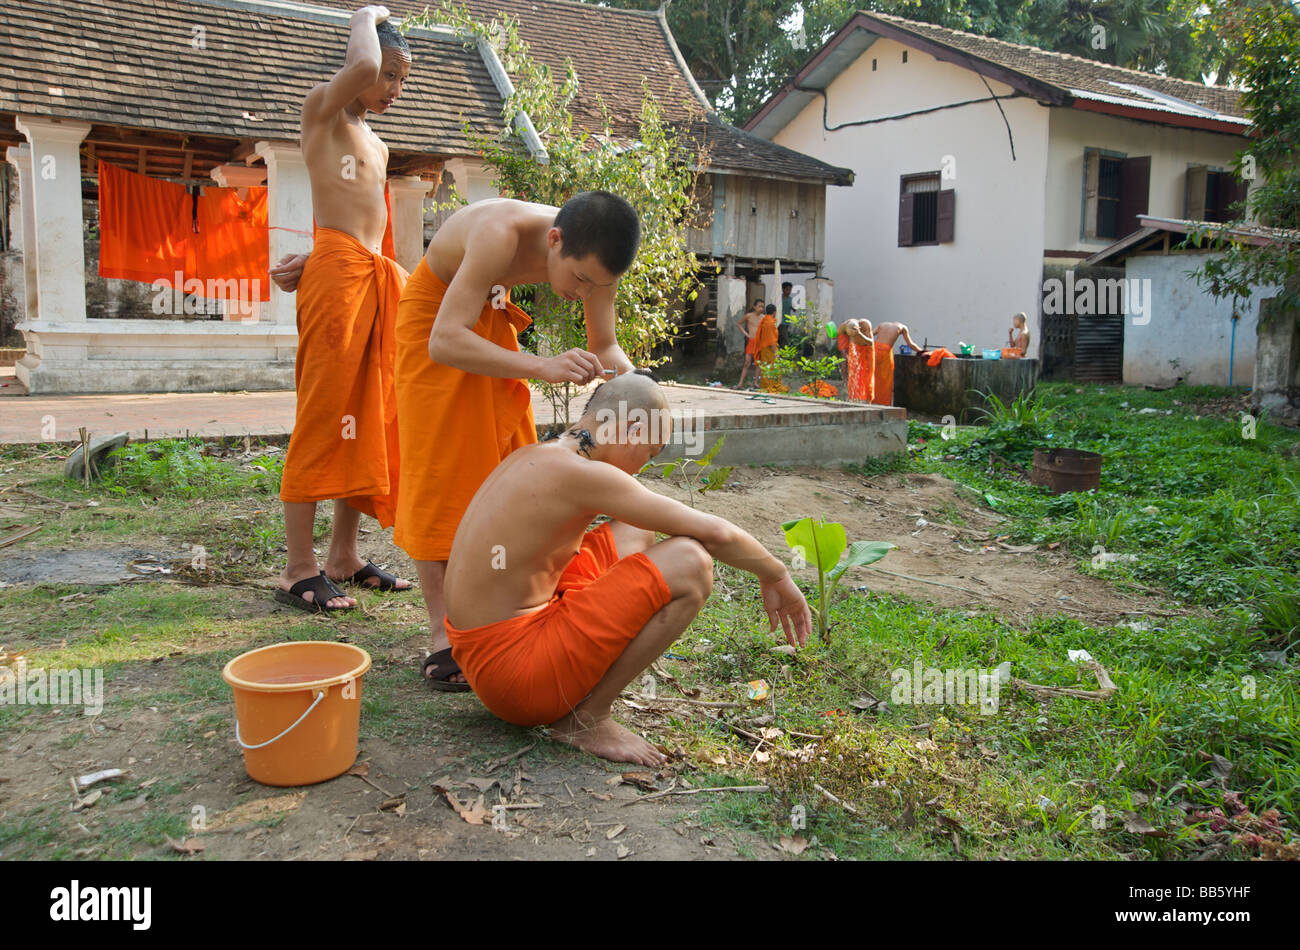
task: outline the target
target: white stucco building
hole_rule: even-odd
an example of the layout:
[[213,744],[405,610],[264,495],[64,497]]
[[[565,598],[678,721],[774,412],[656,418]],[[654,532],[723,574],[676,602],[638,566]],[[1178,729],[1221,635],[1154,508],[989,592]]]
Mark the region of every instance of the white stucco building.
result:
[[1044,357],[1043,346],[1080,347],[1079,371],[1100,359],[1106,373],[1119,373],[1118,321],[1042,322],[1044,265],[1072,266],[1136,229],[1138,214],[1225,220],[1246,189],[1227,170],[1246,142],[1247,121],[1235,91],[1175,80],[879,14],[859,12],[744,126],[757,134],[854,172],[854,185],[827,194],[825,269],[836,276],[835,318],[895,319],[908,323],[914,335],[954,349],[959,340],[983,347],[1005,346],[1012,313],[1029,313],[1033,355]]

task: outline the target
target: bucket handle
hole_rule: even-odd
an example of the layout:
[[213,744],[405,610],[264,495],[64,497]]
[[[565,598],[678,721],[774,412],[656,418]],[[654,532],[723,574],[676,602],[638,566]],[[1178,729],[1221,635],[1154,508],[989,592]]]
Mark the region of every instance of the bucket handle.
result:
[[307,718],[310,713],[326,696],[326,691],[322,690],[317,695],[316,699],[300,717],[291,725],[278,735],[260,744],[250,745],[243,742],[240,733],[238,717],[236,717],[235,729],[237,743],[245,750],[255,750],[268,746],[287,735],[303,721]]

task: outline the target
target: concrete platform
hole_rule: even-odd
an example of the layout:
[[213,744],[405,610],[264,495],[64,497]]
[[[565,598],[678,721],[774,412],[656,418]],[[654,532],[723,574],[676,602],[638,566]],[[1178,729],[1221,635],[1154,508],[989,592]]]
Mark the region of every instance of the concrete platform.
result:
[[[704,453],[721,435],[727,438],[715,462],[726,464],[825,465],[859,462],[867,457],[905,451],[907,430],[905,409],[784,395],[768,396],[727,389],[667,383],[671,413],[674,418],[675,436],[659,460]],[[82,425],[95,435],[126,431],[134,438],[191,435],[209,437],[226,436],[285,437],[292,431],[296,400],[293,391],[232,393],[125,394],[18,396],[0,400],[0,443],[74,442]],[[539,431],[550,426],[554,414],[548,399],[534,390],[533,409]],[[577,420],[589,394],[581,391],[570,401],[570,420]]]

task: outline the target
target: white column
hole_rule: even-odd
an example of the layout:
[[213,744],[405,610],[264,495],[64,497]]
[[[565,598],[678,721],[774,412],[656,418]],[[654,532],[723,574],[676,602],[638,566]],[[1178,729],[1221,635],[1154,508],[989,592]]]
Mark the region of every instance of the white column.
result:
[[[310,252],[312,245],[312,205],[310,183],[305,162],[298,145],[262,141],[255,144],[255,153],[264,160],[267,170],[269,242],[269,259],[272,267],[285,255]],[[296,303],[293,295],[285,294],[272,282],[267,319],[275,324],[296,325]]]
[[458,192],[462,198],[471,203],[488,198],[495,198],[501,195],[493,180],[493,171],[483,163],[462,158],[454,158],[446,161],[444,168],[454,178]]
[[33,194],[31,150],[28,144],[7,148],[6,156],[9,163],[15,166],[18,172],[21,225],[21,248],[23,256],[24,296],[24,316],[27,321],[38,320],[38,285],[36,275],[37,250],[36,233],[36,223]]
[[[219,186],[240,189],[240,197],[246,199],[248,188],[262,185],[267,175],[267,169],[254,166],[225,164],[214,167],[209,174]],[[236,300],[226,300],[224,320],[234,322],[259,322],[261,307],[261,286],[249,287],[248,292]],[[270,279],[264,276],[254,279],[261,281]]]
[[23,250],[35,256],[36,320],[43,323],[85,322],[85,262],[79,145],[91,129],[90,123],[66,121],[20,115],[16,119],[16,127],[28,140],[31,150],[31,198],[35,225],[32,245]]
[[414,271],[424,253],[424,198],[432,189],[434,183],[415,176],[397,176],[387,180],[392,208],[392,225],[395,257],[398,263],[409,272]]

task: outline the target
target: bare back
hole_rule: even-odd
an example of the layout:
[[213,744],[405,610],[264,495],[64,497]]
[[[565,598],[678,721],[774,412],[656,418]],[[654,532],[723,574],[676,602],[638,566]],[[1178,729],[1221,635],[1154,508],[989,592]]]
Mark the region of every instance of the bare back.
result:
[[445,576],[444,589],[450,624],[463,630],[531,612],[547,605],[566,566],[577,552],[594,511],[582,503],[581,483],[597,474],[592,466],[600,466],[600,478],[625,477],[634,485],[636,481],[602,462],[589,460],[567,450],[558,440],[522,447],[502,461],[483,484],[459,524]]
[[513,252],[493,262],[498,273],[491,275],[492,281],[508,286],[546,281],[545,259],[537,254],[537,248],[545,246],[543,237],[553,224],[559,209],[547,205],[502,198],[480,200],[458,210],[441,225],[430,242],[424,257],[430,269],[444,284],[450,284],[464,261],[467,245],[471,237],[481,232],[502,232],[514,235],[515,241],[501,242],[503,247],[514,247]]

